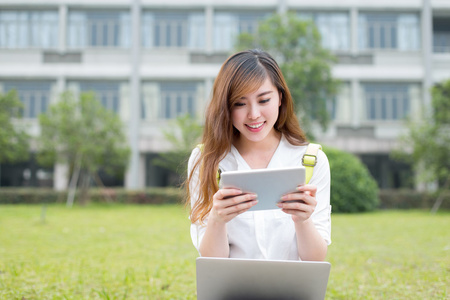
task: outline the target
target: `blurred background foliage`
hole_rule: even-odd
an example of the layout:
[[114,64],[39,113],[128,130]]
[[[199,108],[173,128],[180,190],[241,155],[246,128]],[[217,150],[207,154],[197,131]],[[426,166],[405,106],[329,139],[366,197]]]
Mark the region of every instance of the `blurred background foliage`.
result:
[[177,180],[177,184],[180,185],[186,177],[187,173],[187,163],[192,150],[200,142],[203,131],[203,127],[199,120],[193,116],[187,114],[178,117],[170,123],[169,129],[164,130],[163,132],[166,139],[170,143],[173,150],[160,153],[159,156],[153,159],[154,164],[175,173],[179,176],[179,180]]
[[5,94],[0,93],[0,164],[5,163],[11,163],[28,160],[29,156],[29,141],[30,137],[26,132],[25,125],[18,122],[22,117],[21,109],[24,107],[20,100],[16,91],[13,90]]
[[441,192],[450,189],[450,79],[435,85],[431,90],[432,96],[431,107],[422,109],[423,115],[420,121],[408,119],[407,123],[408,132],[399,138],[399,145],[392,153],[394,158],[403,160],[413,165],[416,171],[421,177],[422,181],[430,183],[436,183],[438,192],[435,204],[432,209],[433,212],[437,211],[442,204],[444,197]]
[[78,184],[82,191],[80,199],[82,203],[88,200],[88,192],[92,179],[102,186],[98,173],[101,168],[107,172],[123,174],[129,160],[130,151],[124,129],[124,125],[117,114],[105,108],[96,98],[93,92],[81,93],[79,99],[70,92],[64,92],[58,101],[50,106],[48,112],[39,116],[41,134],[38,140],[38,161],[43,165],[51,166],[57,163],[68,164],[70,177],[69,188],[73,190]]

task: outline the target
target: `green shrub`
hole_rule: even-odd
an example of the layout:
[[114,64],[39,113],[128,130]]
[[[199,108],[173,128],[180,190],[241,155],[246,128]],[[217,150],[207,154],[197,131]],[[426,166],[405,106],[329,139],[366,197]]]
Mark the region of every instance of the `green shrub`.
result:
[[331,203],[333,212],[344,212],[348,213],[357,212],[372,211],[378,208],[379,202],[378,194],[379,190],[376,181],[374,180],[365,166],[356,156],[333,148],[326,147],[324,150],[329,160],[331,175]]

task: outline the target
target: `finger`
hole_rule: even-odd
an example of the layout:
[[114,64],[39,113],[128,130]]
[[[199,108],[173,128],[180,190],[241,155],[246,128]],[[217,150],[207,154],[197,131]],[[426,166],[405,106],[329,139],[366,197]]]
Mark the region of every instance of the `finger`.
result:
[[284,210],[293,210],[299,212],[311,212],[315,209],[312,206],[301,202],[281,202],[276,205]]
[[305,202],[305,200],[307,197],[311,197],[309,195],[303,192],[293,192],[295,193],[290,193],[282,196],[280,200],[282,201],[280,202]]
[[242,213],[246,211],[258,203],[258,200],[254,199],[255,200],[252,200],[233,205],[223,209],[224,214],[229,215],[237,215]]
[[309,218],[310,216],[311,215],[306,212],[304,212],[296,210],[282,209],[283,212],[290,215],[299,217],[299,218],[304,220]]
[[302,192],[309,192],[310,195],[314,197],[316,196],[317,190],[317,186],[313,185],[306,184],[308,185],[301,185],[297,187],[297,191]]
[[235,206],[241,203],[251,201],[256,199],[257,197],[257,195],[253,193],[246,193],[227,199],[226,205],[227,207],[231,206]]
[[316,198],[306,193],[303,193],[300,197],[302,202],[308,205],[315,207],[317,204]]
[[281,198],[281,202],[302,202],[307,204],[310,205],[316,206],[317,204],[315,197],[311,196],[308,191],[306,192],[298,192],[292,193],[285,195]]
[[242,191],[238,189],[230,188],[223,188],[225,189],[220,189],[216,192],[214,196],[219,200],[226,199],[226,198],[242,194]]
[[239,215],[244,213],[248,211],[249,209],[250,208],[246,208],[237,212],[232,213],[227,216],[231,219],[232,219]]
[[220,209],[224,209],[229,207],[233,207],[242,203],[248,202],[256,199],[256,194],[250,193],[248,194],[241,194],[236,196],[223,199],[219,199],[218,201],[213,201],[213,206],[216,210]]

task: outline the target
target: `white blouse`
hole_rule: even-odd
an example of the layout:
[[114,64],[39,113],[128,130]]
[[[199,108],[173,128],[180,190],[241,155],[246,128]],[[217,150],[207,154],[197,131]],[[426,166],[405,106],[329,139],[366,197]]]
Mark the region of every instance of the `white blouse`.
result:
[[[290,215],[283,212],[279,209],[272,210],[250,211],[240,214],[226,224],[231,258],[267,259],[278,260],[299,260],[294,223]],[[330,173],[328,160],[323,152],[319,151],[315,168],[309,184],[318,186],[316,195],[317,205],[311,217],[316,228],[327,244],[331,244],[331,225],[330,186]],[[296,166],[302,166],[301,161],[307,147],[291,145],[283,135],[279,144],[267,168],[274,168]],[[231,150],[223,160],[219,163],[219,167],[222,171],[243,170],[251,169],[233,145]],[[191,224],[191,237],[194,245],[198,251],[206,229],[207,217],[204,225],[197,223]],[[198,190],[197,186],[199,170],[195,171],[190,187],[191,193],[191,205],[198,200]],[[200,153],[200,149],[196,148],[192,151],[188,165],[189,173]]]

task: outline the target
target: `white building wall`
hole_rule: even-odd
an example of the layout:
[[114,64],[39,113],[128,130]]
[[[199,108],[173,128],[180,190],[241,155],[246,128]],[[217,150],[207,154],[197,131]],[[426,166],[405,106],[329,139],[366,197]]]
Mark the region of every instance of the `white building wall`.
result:
[[[358,45],[358,17],[361,13],[374,12],[404,12],[422,15],[423,0],[381,0],[377,1],[351,0],[336,1],[332,0],[265,0],[249,1],[227,0],[168,0],[162,1],[140,0],[141,10],[153,10],[174,11],[193,10],[205,13],[205,22],[208,26],[205,31],[205,48],[198,50],[190,50],[186,48],[141,48],[141,60],[139,72],[143,105],[147,118],[140,121],[139,146],[141,164],[144,153],[164,151],[171,146],[163,139],[162,129],[169,125],[166,121],[158,119],[155,110],[160,109],[155,98],[157,94],[158,82],[173,81],[187,81],[200,82],[199,95],[204,95],[196,99],[197,113],[202,114],[209,98],[212,83],[228,53],[215,51],[213,45],[214,32],[213,27],[215,14],[219,11],[276,11],[280,9],[291,9],[297,11],[339,11],[348,13],[350,24],[349,33],[350,41],[349,50],[336,54],[355,60],[364,56],[371,62],[362,64],[341,63],[333,67],[332,74],[344,83],[338,96],[337,116],[326,133],[316,130],[319,141],[356,153],[388,153],[395,143],[396,138],[404,129],[401,121],[369,121],[365,119],[365,105],[362,85],[366,82],[401,82],[411,84],[412,89],[411,110],[415,116],[423,101],[422,84],[428,75],[425,71],[423,49],[414,51],[376,50],[359,50]],[[32,49],[8,49],[0,48],[0,86],[3,81],[12,80],[38,80],[45,79],[54,80],[56,89],[52,91],[52,95],[57,94],[58,90],[67,87],[66,83],[82,80],[115,80],[128,83],[132,75],[131,48],[94,48],[72,49],[67,46],[67,20],[72,9],[94,9],[99,11],[113,9],[131,12],[131,0],[112,0],[108,1],[96,0],[20,0],[14,1],[0,0],[0,10],[40,9],[44,8],[57,11],[60,18],[59,25],[59,36],[57,48],[52,50]],[[450,78],[450,53],[432,53],[431,66],[431,83]],[[130,118],[131,88],[127,83],[120,86],[120,117],[127,122]],[[368,127],[373,128],[374,138],[367,138],[359,136],[339,136],[347,127],[356,130]],[[450,0],[430,0],[433,13],[450,15]],[[75,61],[57,63],[45,62],[50,54],[63,59],[69,55],[73,55]],[[35,121],[31,133],[38,134],[37,123]],[[202,62],[194,63],[193,55],[197,55]],[[139,178],[144,178],[146,174],[140,174]],[[56,101],[53,95],[51,102]]]

